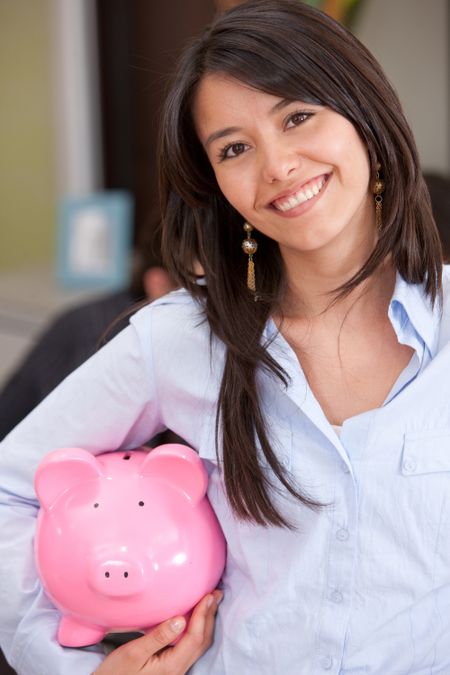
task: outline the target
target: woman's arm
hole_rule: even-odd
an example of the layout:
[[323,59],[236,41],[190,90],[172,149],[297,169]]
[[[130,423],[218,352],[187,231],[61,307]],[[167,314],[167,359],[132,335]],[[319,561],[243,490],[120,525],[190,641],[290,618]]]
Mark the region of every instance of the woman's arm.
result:
[[9,434],[0,446],[0,635],[1,645],[8,659],[20,675],[84,675],[93,672],[102,661],[101,646],[80,650],[62,648],[55,639],[60,616],[43,592],[35,569],[33,544],[38,506],[33,485],[36,468],[46,453],[59,447],[80,446],[94,453],[117,448],[133,448],[147,440],[162,427],[152,385],[152,374],[148,356],[144,357],[143,337],[131,325],[64,381],[20,424]]

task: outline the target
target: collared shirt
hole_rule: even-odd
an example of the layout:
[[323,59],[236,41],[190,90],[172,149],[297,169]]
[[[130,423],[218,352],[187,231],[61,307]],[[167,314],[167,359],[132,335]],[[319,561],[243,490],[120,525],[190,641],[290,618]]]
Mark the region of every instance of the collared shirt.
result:
[[274,492],[274,502],[296,529],[263,527],[236,520],[227,501],[214,443],[216,406],[223,366],[224,346],[216,340],[210,348],[208,327],[198,306],[185,291],[177,291],[135,314],[130,326],[68,378],[6,438],[0,447],[0,624],[2,646],[20,675],[89,675],[100,663],[100,646],[81,650],[61,648],[54,639],[59,616],[41,589],[34,570],[32,545],[37,507],[32,478],[44,453],[62,446],[81,446],[96,454],[107,449],[136,447],[167,426],[189,442],[205,461],[210,475],[208,494],[227,538],[228,558],[223,581],[224,597],[218,612],[214,644],[191,669],[193,675],[363,675],[415,675],[450,673],[450,347],[450,271],[444,270],[444,306],[432,309],[420,286],[409,285],[398,275],[388,314],[399,341],[413,348],[414,354],[381,407],[346,419],[338,437],[312,393],[295,354],[269,321],[263,339],[272,339],[269,350],[290,376],[288,387],[266,372],[257,374],[263,409],[278,458],[309,496],[325,505],[315,513],[282,492]]

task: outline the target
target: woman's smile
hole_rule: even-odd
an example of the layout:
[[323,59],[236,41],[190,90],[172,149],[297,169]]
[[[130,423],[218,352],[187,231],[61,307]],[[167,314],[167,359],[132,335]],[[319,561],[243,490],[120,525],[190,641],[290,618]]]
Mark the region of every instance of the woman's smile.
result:
[[332,174],[324,174],[305,182],[300,188],[295,188],[289,191],[285,191],[282,195],[278,196],[269,203],[269,207],[275,210],[285,217],[294,217],[303,213],[314,205],[322,195],[326,188],[327,183]]

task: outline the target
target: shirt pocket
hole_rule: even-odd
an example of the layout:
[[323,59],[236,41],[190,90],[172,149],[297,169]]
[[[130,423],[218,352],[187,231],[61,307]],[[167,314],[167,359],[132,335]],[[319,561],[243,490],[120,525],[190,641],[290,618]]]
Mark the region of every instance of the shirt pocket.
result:
[[405,476],[419,476],[425,474],[446,473],[450,473],[450,430],[438,430],[424,433],[409,433],[405,434],[401,465],[401,473]]
[[405,533],[399,536],[406,536],[411,547],[422,568],[427,571],[429,581],[435,586],[450,583],[450,429],[405,434],[400,468],[403,486],[402,493],[407,499],[408,509],[404,510],[405,517],[404,526]]

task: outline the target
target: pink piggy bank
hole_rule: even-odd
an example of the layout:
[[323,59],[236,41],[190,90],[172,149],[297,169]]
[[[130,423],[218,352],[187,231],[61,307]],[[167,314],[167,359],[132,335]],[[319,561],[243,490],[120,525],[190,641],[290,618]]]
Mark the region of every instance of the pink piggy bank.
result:
[[46,592],[63,615],[59,626],[58,641],[65,646],[84,646],[101,641],[107,632],[145,630],[172,616],[187,614],[202,596],[214,589],[222,574],[225,562],[225,541],[219,524],[206,496],[208,477],[202,461],[194,451],[181,444],[162,445],[152,451],[110,452],[95,456],[80,448],[67,448],[51,452],[39,466],[35,478],[35,489],[41,505],[38,520],[35,547],[38,570]]

